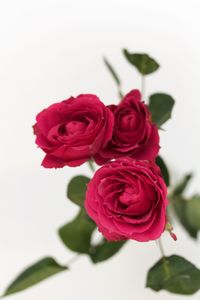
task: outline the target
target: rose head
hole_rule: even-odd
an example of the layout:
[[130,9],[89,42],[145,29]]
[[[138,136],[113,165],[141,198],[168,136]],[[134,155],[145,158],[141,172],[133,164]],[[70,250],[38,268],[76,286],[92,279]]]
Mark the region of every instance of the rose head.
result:
[[166,222],[167,191],[166,186],[160,174],[160,170],[154,163],[146,161],[136,161],[131,158],[123,158],[106,164],[97,171],[88,185],[86,194],[85,207],[88,214],[95,222],[106,239],[115,241],[116,240],[132,239],[143,242],[158,239],[164,230]]
[[114,115],[114,127],[112,139],[107,145],[105,149],[101,149],[99,153],[95,157],[96,162],[100,165],[114,158],[123,157],[129,156],[135,159],[153,160],[157,156],[159,149],[159,138],[157,126],[153,124],[152,125],[150,113],[147,107],[141,100],[141,93],[137,90],[133,90],[124,97],[118,106],[114,105],[108,106]]
[[112,112],[99,100],[97,96],[89,94],[84,94],[74,98],[72,97],[67,100],[52,105],[38,114],[36,118],[36,123],[34,126],[34,132],[36,135],[36,143],[46,154],[42,164],[45,168],[60,168],[66,165],[75,167],[85,162],[97,153],[100,149],[105,147],[108,141],[111,139],[114,121]]

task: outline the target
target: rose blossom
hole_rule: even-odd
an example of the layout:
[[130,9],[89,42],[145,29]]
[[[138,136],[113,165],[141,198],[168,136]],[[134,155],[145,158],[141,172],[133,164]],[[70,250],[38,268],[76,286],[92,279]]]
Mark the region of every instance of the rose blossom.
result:
[[151,123],[151,116],[146,105],[141,101],[141,93],[137,90],[133,90],[124,97],[118,106],[116,105],[112,105],[108,106],[114,115],[114,127],[112,139],[107,145],[105,149],[101,149],[99,153],[95,157],[96,162],[101,165],[111,159],[121,157],[129,156],[139,160],[143,159],[148,160],[153,160],[157,156],[159,149],[159,139],[158,130],[155,124]]
[[101,102],[97,96],[90,94],[84,94],[74,98],[72,97],[59,103],[54,104],[45,109],[36,116],[36,123],[33,127],[36,135],[36,143],[46,154],[42,164],[45,168],[60,168],[66,165],[75,167],[85,162],[97,153],[100,149],[105,147],[108,141],[111,139],[114,121],[112,112]]
[[166,186],[161,176],[159,168],[153,162],[143,161],[137,161],[130,158],[121,158],[107,164],[100,168],[94,175],[88,186],[86,194],[85,207],[88,214],[95,222],[102,233],[107,240],[116,241],[118,240],[131,239],[143,242],[159,238],[165,228],[166,221],[167,191]]

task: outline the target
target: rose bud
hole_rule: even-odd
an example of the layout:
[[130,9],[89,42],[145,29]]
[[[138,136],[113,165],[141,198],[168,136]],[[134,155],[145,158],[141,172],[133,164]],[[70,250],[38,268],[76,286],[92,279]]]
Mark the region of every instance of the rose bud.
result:
[[112,139],[107,145],[106,148],[100,150],[100,151],[95,157],[95,161],[100,165],[114,158],[123,157],[129,156],[135,159],[144,160],[151,160],[155,159],[159,151],[159,137],[158,130],[155,124],[153,124],[151,120],[151,116],[147,106],[141,101],[141,93],[137,90],[133,90],[124,97],[118,106],[116,105],[112,105],[108,106],[114,115],[114,127]]
[[143,161],[137,161],[130,158],[124,158],[108,163],[96,171],[87,188],[85,204],[86,211],[91,218],[97,225],[100,232],[104,235],[107,240],[113,241],[131,239],[143,242],[158,239],[165,229],[166,222],[167,190],[166,186],[160,174],[160,170],[153,162]]
[[113,128],[113,113],[101,102],[97,96],[90,94],[84,94],[74,98],[72,97],[59,103],[53,104],[39,113],[36,118],[36,123],[33,127],[36,135],[36,143],[46,154],[42,163],[43,166],[47,168],[60,168],[66,165],[74,167],[82,164],[91,158],[99,151],[106,146],[107,142],[111,139]]

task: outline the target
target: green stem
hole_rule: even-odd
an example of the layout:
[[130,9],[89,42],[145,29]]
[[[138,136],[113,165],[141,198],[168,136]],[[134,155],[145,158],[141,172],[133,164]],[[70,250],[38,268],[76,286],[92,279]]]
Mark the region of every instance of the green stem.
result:
[[161,254],[162,257],[165,257],[164,248],[160,237],[157,241],[158,243],[158,244]]
[[123,98],[124,97],[122,91],[120,89],[119,87],[118,94],[120,101],[120,103]]
[[68,267],[69,267],[81,257],[81,256],[82,255],[78,254],[76,255],[69,260],[66,265]]
[[141,80],[141,88],[142,98],[144,101],[145,97],[145,77],[146,76],[142,75]]
[[170,276],[170,271],[167,259],[165,255],[164,249],[161,238],[160,237],[157,241],[160,251],[162,257],[164,270],[166,274],[166,278],[169,278]]
[[88,165],[90,169],[92,172],[93,174],[95,172],[95,168],[92,160],[88,160]]

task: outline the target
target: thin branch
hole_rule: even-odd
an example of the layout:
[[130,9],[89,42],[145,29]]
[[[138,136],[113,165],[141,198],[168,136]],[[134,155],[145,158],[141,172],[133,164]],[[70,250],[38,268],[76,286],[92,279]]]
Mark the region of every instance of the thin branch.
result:
[[77,254],[69,260],[66,264],[67,267],[69,267],[78,260],[81,256],[80,254]]
[[160,250],[161,256],[164,257],[165,257],[164,249],[161,238],[160,237],[157,241],[158,246]]
[[90,169],[92,172],[93,174],[95,171],[95,169],[94,164],[92,160],[88,160],[88,165]]
[[141,80],[141,90],[143,101],[145,98],[145,77],[146,76],[142,75]]

